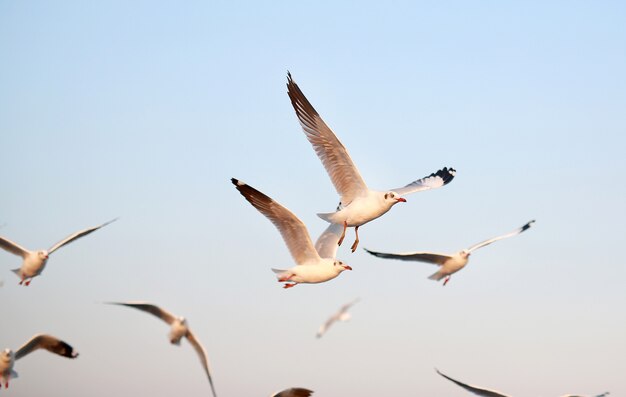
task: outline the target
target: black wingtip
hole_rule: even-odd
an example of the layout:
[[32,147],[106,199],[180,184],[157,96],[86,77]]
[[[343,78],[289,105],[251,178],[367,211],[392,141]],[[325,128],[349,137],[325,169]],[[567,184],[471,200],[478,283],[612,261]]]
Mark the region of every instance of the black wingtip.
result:
[[533,223],[535,223],[535,220],[532,220],[530,221],[522,227],[522,232],[528,229],[532,226]]
[[441,177],[443,180],[445,185],[452,181],[454,178],[456,174],[456,170],[453,168],[444,167],[442,170],[437,171],[434,175]]
[[237,187],[241,186],[246,185],[245,183],[240,180],[239,180],[235,178],[231,178],[231,182]]

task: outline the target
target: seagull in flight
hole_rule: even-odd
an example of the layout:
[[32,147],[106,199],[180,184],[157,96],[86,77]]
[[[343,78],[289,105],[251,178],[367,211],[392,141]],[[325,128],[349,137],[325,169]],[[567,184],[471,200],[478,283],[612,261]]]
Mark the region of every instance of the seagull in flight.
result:
[[5,238],[0,236],[0,248],[1,248],[11,253],[23,257],[22,267],[11,270],[22,280],[18,283],[21,285],[29,286],[33,278],[41,274],[45,267],[50,255],[58,249],[103,227],[117,220],[117,218],[97,226],[82,230],[75,233],[58,242],[47,250],[30,251],[11,241]]
[[33,337],[15,352],[8,348],[0,352],[0,389],[2,386],[2,381],[4,379],[5,387],[9,389],[9,380],[12,378],[17,378],[18,374],[13,369],[15,362],[21,358],[38,349],[45,349],[52,353],[72,359],[76,358],[79,354],[69,344],[52,336],[43,334],[38,334]]
[[297,216],[277,202],[259,191],[239,180],[232,177],[231,181],[248,202],[271,221],[281,234],[285,243],[297,265],[287,270],[272,269],[277,275],[278,281],[285,283],[283,288],[290,288],[300,283],[320,283],[336,278],[341,272],[353,269],[349,266],[334,258],[338,247],[337,243],[338,227],[331,224],[319,238],[316,247],[312,242],[306,226]]
[[438,281],[445,278],[443,285],[447,284],[453,274],[465,267],[469,260],[469,256],[473,251],[488,245],[499,240],[515,236],[530,228],[535,221],[533,220],[509,233],[483,241],[452,255],[427,252],[421,252],[401,253],[397,254],[376,252],[365,249],[368,253],[381,258],[396,259],[408,261],[417,261],[431,263],[440,266],[439,270],[430,276],[429,279]]
[[203,346],[189,328],[186,318],[176,316],[166,310],[147,302],[106,302],[109,304],[121,305],[131,307],[149,313],[159,318],[171,326],[170,330],[169,339],[172,344],[179,345],[182,338],[185,337],[194,348],[198,355],[208,379],[214,397],[216,397],[216,394],[211,374],[207,353]]
[[310,397],[313,393],[313,391],[307,389],[301,388],[289,388],[291,389],[286,389],[277,393],[274,394],[270,397]]
[[347,321],[351,318],[351,314],[347,311],[360,300],[358,298],[353,301],[344,305],[323,324],[320,327],[317,333],[317,338],[321,338],[326,332],[335,322],[340,321]]
[[338,245],[342,243],[347,227],[355,227],[356,239],[351,248],[353,253],[359,244],[358,227],[381,216],[390,210],[392,206],[400,202],[406,202],[405,196],[412,193],[441,187],[451,182],[456,173],[455,169],[446,167],[425,177],[412,182],[403,187],[384,191],[375,191],[368,188],[351,158],[347,150],[317,112],[288,73],[288,94],[294,109],[306,136],[323,164],[336,190],[341,197],[337,212],[317,214],[327,222],[343,225],[343,232],[339,240]]
[[[479,396],[490,397],[512,397],[500,392],[476,386],[463,383],[448,376],[444,374],[437,369],[435,369],[438,374],[461,387]],[[584,397],[579,395],[568,394],[560,397]],[[611,393],[606,392],[593,397],[605,397]]]

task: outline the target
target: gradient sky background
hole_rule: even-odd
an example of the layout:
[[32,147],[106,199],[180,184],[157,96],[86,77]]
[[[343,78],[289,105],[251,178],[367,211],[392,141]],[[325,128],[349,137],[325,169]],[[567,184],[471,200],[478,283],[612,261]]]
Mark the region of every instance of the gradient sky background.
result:
[[[43,275],[24,289],[10,270],[20,265],[20,258],[0,251],[1,347],[16,348],[37,332],[51,333],[73,344],[82,355],[73,361],[38,352],[17,362],[19,375],[6,396],[206,396],[211,392],[194,352],[187,342],[176,348],[167,341],[168,326],[136,310],[99,304],[103,301],[148,300],[186,317],[210,354],[218,396],[265,396],[284,387],[303,386],[316,390],[315,396],[469,396],[466,392],[435,374],[434,366],[461,380],[519,396],[558,396],[566,393],[626,395],[625,231],[626,165],[626,5],[620,2],[351,2],[178,2],[78,1],[0,1],[0,174],[4,183],[0,200],[0,234],[31,249],[44,249],[72,232],[120,216],[119,221],[54,253]],[[385,189],[400,186],[448,165],[457,168],[457,178],[444,188],[415,195],[360,230],[361,246],[382,251],[427,250],[453,252],[536,219],[534,229],[476,252],[467,268],[453,276],[447,288],[426,278],[436,270],[429,264],[388,261],[349,251],[353,231],[337,256],[355,268],[327,284],[281,289],[269,268],[291,266],[293,261],[274,227],[242,198],[228,180],[235,176],[273,197],[303,219],[315,240],[327,225],[314,214],[334,210],[339,197],[302,132],[285,92],[287,69],[350,152],[370,188]],[[351,322],[337,325],[321,340],[314,339],[317,328],[337,307],[359,296]]]

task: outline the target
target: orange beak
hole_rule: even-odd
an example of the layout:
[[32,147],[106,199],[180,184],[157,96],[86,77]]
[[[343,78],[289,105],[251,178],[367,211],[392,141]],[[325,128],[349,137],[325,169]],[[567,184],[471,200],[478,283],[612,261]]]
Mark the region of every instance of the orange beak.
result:
[[345,268],[343,269],[350,270],[354,270],[348,265],[341,265]]
[[396,199],[398,203],[399,202],[404,202],[408,201],[404,198],[401,197]]

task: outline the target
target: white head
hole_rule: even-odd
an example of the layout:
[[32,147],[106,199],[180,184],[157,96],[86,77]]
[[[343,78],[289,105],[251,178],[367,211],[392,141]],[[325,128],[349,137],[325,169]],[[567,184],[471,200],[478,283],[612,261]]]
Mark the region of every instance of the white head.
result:
[[400,195],[395,192],[391,191],[384,193],[383,199],[384,203],[388,205],[390,207],[400,202],[406,202],[406,199],[403,198],[399,196]]
[[14,353],[11,349],[5,348],[0,354],[0,360],[7,362],[8,362],[12,361],[14,354]]
[[37,252],[38,257],[43,261],[47,260],[49,258],[49,254],[48,251],[44,250]]
[[345,270],[352,270],[352,268],[348,265],[344,263],[341,261],[335,259],[333,263],[333,265],[339,272],[340,273],[344,271]]
[[463,258],[468,258],[470,256],[470,252],[467,250],[465,249],[460,252],[460,256]]

